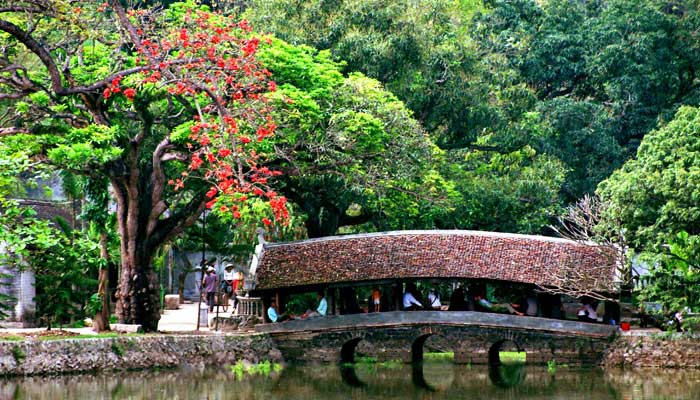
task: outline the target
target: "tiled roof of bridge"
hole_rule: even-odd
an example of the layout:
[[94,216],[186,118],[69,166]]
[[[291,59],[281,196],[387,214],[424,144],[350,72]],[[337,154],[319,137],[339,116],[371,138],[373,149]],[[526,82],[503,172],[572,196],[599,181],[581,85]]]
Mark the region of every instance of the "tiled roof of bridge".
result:
[[548,237],[488,232],[455,230],[451,231],[406,231],[329,237],[288,243],[265,244],[256,269],[256,289],[263,290],[290,287],[401,278],[449,278],[486,279],[546,285],[574,268],[579,271],[590,270],[601,276],[599,282],[610,283],[614,279],[615,268],[611,257],[599,247],[580,244],[572,241]]

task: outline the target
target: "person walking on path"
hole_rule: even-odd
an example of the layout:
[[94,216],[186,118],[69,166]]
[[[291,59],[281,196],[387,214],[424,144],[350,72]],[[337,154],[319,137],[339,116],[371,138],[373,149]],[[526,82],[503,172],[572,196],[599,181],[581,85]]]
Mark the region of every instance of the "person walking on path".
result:
[[213,312],[214,307],[215,303],[215,298],[217,286],[217,281],[218,279],[216,274],[215,267],[209,266],[207,270],[207,274],[204,279],[204,287],[206,295],[207,303],[209,308],[209,312]]

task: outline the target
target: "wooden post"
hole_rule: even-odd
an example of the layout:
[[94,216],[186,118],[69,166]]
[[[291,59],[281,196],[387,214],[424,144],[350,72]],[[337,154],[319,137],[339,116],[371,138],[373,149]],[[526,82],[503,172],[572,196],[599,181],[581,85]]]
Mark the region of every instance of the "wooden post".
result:
[[396,289],[394,295],[393,304],[394,302],[394,310],[399,311],[401,311],[403,307],[402,308],[403,287],[403,283],[401,280],[397,280],[395,285]]
[[336,299],[336,290],[335,288],[331,288],[328,292],[329,297],[330,301],[330,314],[332,315],[336,315],[336,305],[335,307]]

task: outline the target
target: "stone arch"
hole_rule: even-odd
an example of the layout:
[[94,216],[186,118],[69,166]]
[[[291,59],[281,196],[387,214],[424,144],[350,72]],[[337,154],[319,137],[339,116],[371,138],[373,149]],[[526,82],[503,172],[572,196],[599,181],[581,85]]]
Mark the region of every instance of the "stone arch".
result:
[[500,356],[500,352],[503,345],[509,342],[514,344],[518,352],[525,352],[521,345],[514,339],[501,339],[491,345],[488,352],[488,364],[491,366],[498,366],[502,364]]
[[461,340],[457,340],[450,330],[441,329],[440,327],[425,327],[417,332],[418,336],[411,342],[411,354],[410,361],[414,363],[419,363],[424,361],[424,355],[427,349],[431,349],[438,352],[451,352],[453,356],[452,362],[462,350],[462,344]]
[[357,337],[351,339],[347,341],[341,346],[340,357],[342,363],[354,363],[355,359],[355,352],[357,345],[362,339],[361,337]]
[[415,363],[423,361],[424,353],[424,345],[426,341],[429,337],[433,335],[431,331],[430,333],[426,333],[419,336],[412,342],[411,347],[411,362]]

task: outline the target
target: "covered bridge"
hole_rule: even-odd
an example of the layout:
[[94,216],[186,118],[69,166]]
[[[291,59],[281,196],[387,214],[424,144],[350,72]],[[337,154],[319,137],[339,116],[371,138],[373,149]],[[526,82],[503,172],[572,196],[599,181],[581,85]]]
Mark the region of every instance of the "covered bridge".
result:
[[568,240],[550,237],[478,231],[450,230],[430,231],[403,231],[337,236],[284,243],[263,243],[259,246],[250,271],[254,279],[254,289],[259,292],[286,288],[399,279],[449,278],[494,280],[541,285],[558,284],[554,280],[564,277],[574,269],[590,272],[589,276],[597,278],[597,285],[608,288],[615,278],[614,256],[598,246],[586,245]]

